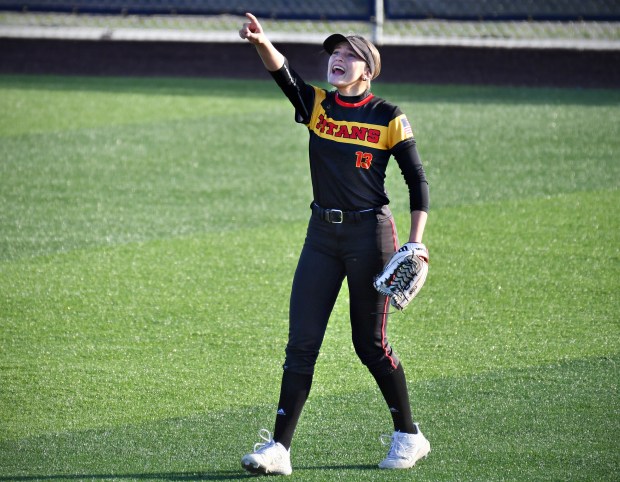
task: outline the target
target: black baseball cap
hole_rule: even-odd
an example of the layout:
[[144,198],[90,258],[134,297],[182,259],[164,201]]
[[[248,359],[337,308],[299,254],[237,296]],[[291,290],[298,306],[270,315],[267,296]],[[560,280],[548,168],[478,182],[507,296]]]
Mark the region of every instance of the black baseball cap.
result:
[[337,33],[329,36],[323,43],[324,50],[331,55],[339,43],[347,42],[356,53],[366,62],[370,69],[373,79],[379,75],[381,68],[380,54],[376,48],[370,41],[359,35],[352,35],[346,36]]

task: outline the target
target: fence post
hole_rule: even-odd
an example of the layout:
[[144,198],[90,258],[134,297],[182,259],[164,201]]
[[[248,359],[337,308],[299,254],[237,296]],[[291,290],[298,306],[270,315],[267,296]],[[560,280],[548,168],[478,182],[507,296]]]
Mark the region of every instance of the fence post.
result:
[[374,15],[371,19],[373,26],[373,36],[372,40],[375,45],[381,45],[383,40],[384,9],[384,0],[374,0]]

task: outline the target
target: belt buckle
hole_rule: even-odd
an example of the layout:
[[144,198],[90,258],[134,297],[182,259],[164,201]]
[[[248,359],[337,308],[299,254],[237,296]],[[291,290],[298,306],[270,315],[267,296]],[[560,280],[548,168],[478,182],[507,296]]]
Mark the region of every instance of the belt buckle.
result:
[[[341,224],[343,221],[343,212],[342,210],[334,209],[330,209],[328,210],[327,210],[329,222],[333,224]],[[331,215],[335,214],[336,216],[334,217]]]

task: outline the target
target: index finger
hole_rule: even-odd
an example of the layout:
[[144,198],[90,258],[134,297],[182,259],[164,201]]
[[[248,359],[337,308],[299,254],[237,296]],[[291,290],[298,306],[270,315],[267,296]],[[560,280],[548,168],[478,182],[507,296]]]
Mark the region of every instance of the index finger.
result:
[[259,23],[257,18],[251,13],[247,12],[245,15],[250,21],[257,24]]

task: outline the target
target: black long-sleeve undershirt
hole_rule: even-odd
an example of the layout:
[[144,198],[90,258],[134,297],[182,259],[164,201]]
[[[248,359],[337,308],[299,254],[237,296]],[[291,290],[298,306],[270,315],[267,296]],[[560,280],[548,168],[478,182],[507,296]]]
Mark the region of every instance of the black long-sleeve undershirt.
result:
[[[424,169],[414,139],[409,139],[398,144],[392,148],[391,152],[399,166],[409,191],[410,211],[423,211],[428,212],[430,203],[429,188]],[[295,109],[295,121],[307,125],[310,121],[314,100],[314,88],[305,82],[294,70],[290,68],[287,59],[279,70],[269,72]]]

